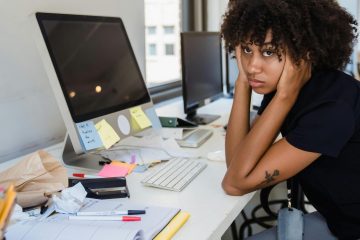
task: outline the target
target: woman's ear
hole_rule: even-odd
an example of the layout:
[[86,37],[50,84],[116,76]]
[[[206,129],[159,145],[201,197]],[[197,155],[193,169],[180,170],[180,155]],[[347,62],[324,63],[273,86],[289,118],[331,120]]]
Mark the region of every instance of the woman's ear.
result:
[[311,60],[310,54],[309,50],[306,54],[306,60],[309,61]]

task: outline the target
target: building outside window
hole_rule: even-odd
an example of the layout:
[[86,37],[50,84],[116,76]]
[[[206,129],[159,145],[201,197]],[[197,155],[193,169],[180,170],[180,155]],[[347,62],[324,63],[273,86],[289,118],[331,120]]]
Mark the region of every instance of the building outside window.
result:
[[165,55],[168,55],[166,56],[170,55],[174,55],[174,44],[165,44]]
[[[181,78],[181,56],[180,52],[181,10],[181,0],[145,0],[145,27],[146,59],[146,80],[148,87],[156,86],[162,84],[180,80]],[[149,30],[154,28],[156,30]]]
[[158,53],[157,52],[156,44],[149,44],[148,49],[148,55],[150,56],[154,56]]
[[156,26],[148,26],[147,29],[147,31],[148,29],[147,34],[152,35],[156,34]]
[[174,26],[165,26],[163,27],[164,31],[164,34],[173,34],[175,30]]

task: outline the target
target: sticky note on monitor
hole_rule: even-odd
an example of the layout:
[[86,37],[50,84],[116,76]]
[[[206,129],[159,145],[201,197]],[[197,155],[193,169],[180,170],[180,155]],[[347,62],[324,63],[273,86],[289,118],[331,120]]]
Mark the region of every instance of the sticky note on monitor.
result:
[[95,125],[95,127],[98,133],[105,148],[108,149],[113,145],[120,140],[120,138],[113,128],[110,125],[105,119],[103,119]]
[[130,109],[131,121],[132,126],[135,131],[144,129],[150,126],[151,126],[151,122],[140,106],[138,106]]
[[93,122],[94,121],[84,121],[86,122],[76,123],[76,124],[81,140],[85,149],[86,150],[90,150],[104,146],[97,131]]

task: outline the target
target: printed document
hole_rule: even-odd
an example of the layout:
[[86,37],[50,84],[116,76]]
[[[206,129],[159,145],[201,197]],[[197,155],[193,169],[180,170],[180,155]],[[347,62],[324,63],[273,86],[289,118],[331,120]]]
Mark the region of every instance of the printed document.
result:
[[157,207],[134,203],[128,199],[112,199],[106,200],[90,199],[86,199],[86,204],[79,210],[85,212],[107,211],[118,210],[146,210],[146,214],[138,215],[141,216],[141,221],[135,222],[109,221],[97,221],[69,220],[69,215],[65,214],[56,214],[44,219],[22,221],[13,225],[9,226],[5,235],[7,240],[18,240],[22,239],[31,240],[68,240],[73,239],[90,240],[149,240],[154,238],[172,219],[180,210],[175,208]]

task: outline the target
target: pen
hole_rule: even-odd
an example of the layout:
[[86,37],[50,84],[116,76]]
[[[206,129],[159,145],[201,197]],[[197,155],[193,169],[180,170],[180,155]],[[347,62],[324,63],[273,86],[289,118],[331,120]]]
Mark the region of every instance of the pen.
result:
[[75,177],[84,178],[102,178],[104,177],[94,175],[90,175],[82,173],[75,173],[71,174]]
[[132,221],[141,221],[141,217],[135,216],[69,216],[69,220],[86,220],[103,221],[123,221],[127,222]]
[[77,212],[77,216],[103,216],[120,215],[135,215],[144,214],[147,212],[144,210],[131,210],[121,211],[113,210],[115,211],[111,211],[93,212]]

